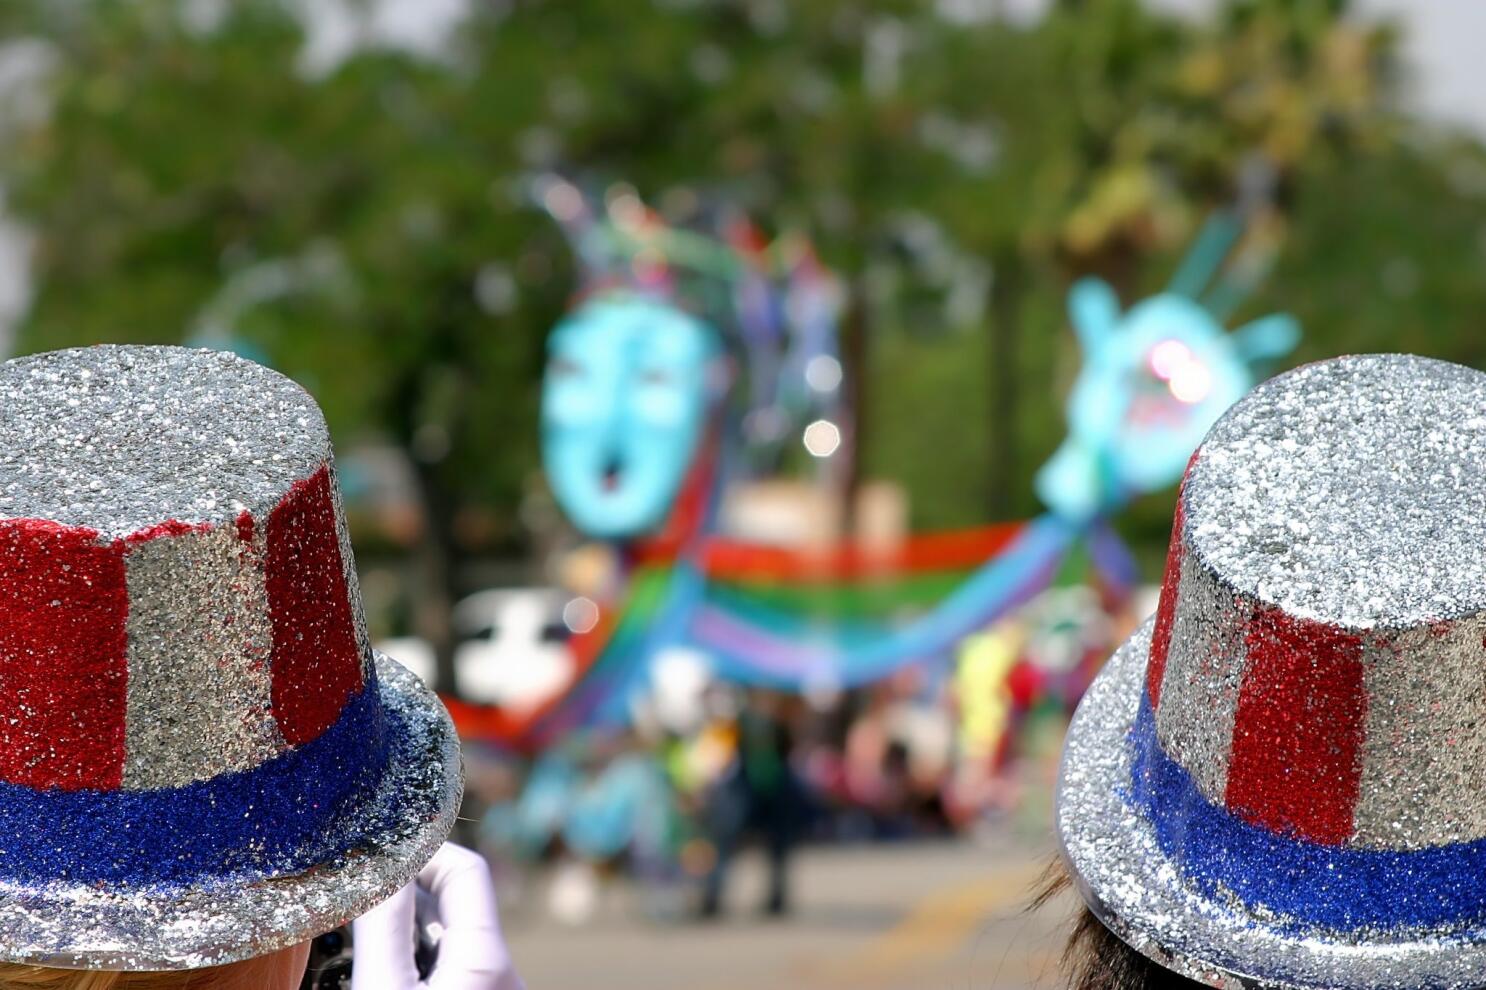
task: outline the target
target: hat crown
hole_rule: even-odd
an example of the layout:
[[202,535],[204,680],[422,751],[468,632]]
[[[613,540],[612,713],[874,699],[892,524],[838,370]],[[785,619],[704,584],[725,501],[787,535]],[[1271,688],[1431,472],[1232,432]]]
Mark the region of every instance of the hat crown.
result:
[[149,791],[180,787],[255,768],[321,737],[348,713],[371,675],[370,654],[324,418],[305,390],[277,373],[227,353],[169,347],[104,346],[43,354],[0,364],[0,783],[40,791]]
[[1479,690],[1486,656],[1486,375],[1444,362],[1394,355],[1352,357],[1306,366],[1262,385],[1224,415],[1193,458],[1180,496],[1146,677],[1157,742],[1208,802],[1272,833],[1326,845],[1406,850],[1486,838],[1486,699]]
[[1219,421],[1207,435],[1184,483],[1186,535],[1193,551],[1239,593],[1297,616],[1352,630],[1417,628],[1424,624],[1486,614],[1486,374],[1451,363],[1405,355],[1369,355],[1308,365],[1260,386]]
[[6,361],[0,371],[0,517],[38,519],[95,530],[107,538],[129,538],[166,522],[209,525],[234,524],[244,511],[264,519],[292,485],[325,465],[331,450],[328,429],[315,400],[295,382],[276,372],[228,352],[169,347],[100,346],[53,352]]

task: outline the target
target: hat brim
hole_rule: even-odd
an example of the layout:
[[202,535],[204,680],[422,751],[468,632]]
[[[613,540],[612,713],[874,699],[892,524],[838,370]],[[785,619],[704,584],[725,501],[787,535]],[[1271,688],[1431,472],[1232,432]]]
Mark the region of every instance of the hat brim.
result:
[[0,881],[0,960],[60,968],[129,971],[185,970],[231,963],[295,945],[333,929],[372,908],[411,880],[442,844],[451,829],[462,797],[463,779],[457,735],[441,702],[417,677],[389,658],[378,653],[373,660],[390,739],[387,769],[373,791],[336,826],[355,841],[329,862],[297,875],[215,882],[190,888],[115,889],[83,884],[29,888]]
[[1163,852],[1147,813],[1131,800],[1135,752],[1131,741],[1143,695],[1152,624],[1147,621],[1115,653],[1086,693],[1070,725],[1059,775],[1056,809],[1057,836],[1082,897],[1099,920],[1132,948],[1178,974],[1216,987],[1345,988],[1352,990],[1409,990],[1420,987],[1478,987],[1486,985],[1486,929],[1387,940],[1386,934],[1372,933],[1353,942],[1336,933],[1302,928],[1281,918],[1259,916],[1234,898],[1212,898],[1184,879],[1179,865]]

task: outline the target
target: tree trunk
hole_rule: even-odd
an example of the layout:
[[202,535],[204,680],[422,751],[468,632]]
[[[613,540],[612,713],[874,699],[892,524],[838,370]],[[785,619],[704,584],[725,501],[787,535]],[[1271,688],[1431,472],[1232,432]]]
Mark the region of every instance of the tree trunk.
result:
[[847,286],[848,295],[842,328],[840,348],[843,371],[844,405],[848,428],[846,449],[841,452],[847,461],[840,481],[841,523],[844,534],[854,534],[856,526],[855,516],[859,494],[864,478],[863,463],[869,424],[869,412],[867,407],[870,351],[868,337],[868,322],[865,289],[861,279],[852,279]]
[[397,435],[416,484],[422,523],[419,540],[413,554],[414,585],[412,589],[412,632],[427,643],[435,659],[435,685],[438,690],[454,693],[457,687],[454,668],[455,635],[453,615],[456,594],[459,556],[453,529],[453,520],[457,505],[439,476],[438,466],[419,457],[415,440],[420,426],[418,411],[421,405],[421,376],[415,369],[400,384],[395,393]]
[[454,663],[456,633],[453,624],[453,612],[458,589],[459,552],[452,525],[456,506],[437,476],[436,466],[422,461],[410,450],[409,456],[418,484],[424,515],[423,531],[415,556],[417,580],[414,611],[417,634],[428,643],[434,654],[436,685],[442,692],[457,693]]
[[1001,520],[1012,517],[1015,505],[1015,493],[1020,490],[1020,455],[1019,412],[1021,372],[1019,343],[1021,308],[1026,286],[1026,276],[1021,259],[1010,251],[995,263],[990,293],[987,383],[990,389],[988,435],[987,504],[993,519]]

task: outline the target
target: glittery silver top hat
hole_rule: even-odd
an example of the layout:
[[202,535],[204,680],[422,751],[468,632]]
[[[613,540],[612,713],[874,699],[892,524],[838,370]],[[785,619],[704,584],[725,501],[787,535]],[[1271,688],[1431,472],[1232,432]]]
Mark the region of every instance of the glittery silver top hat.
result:
[[1365,356],[1309,365],[1260,386],[1218,422],[1194,457],[1181,491],[1157,616],[1119,649],[1078,710],[1066,744],[1058,804],[1058,833],[1083,894],[1094,912],[1128,943],[1175,971],[1217,986],[1396,988],[1486,986],[1486,375],[1452,364],[1406,356]]
[[325,423],[310,395],[277,373],[226,353],[159,347],[95,347],[14,360],[0,365],[0,959],[104,969],[174,969],[217,964],[271,951],[331,929],[392,893],[426,862],[450,829],[461,788],[457,744],[444,710],[416,679],[368,646]]

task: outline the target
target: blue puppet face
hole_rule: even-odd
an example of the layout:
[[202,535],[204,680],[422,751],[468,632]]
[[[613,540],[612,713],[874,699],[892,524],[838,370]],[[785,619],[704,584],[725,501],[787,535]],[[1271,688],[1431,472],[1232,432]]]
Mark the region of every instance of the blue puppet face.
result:
[[1205,308],[1186,297],[1170,294],[1158,295],[1121,314],[1114,292],[1100,280],[1084,280],[1070,292],[1070,312],[1085,360],[1068,402],[1069,436],[1036,478],[1036,488],[1042,501],[1064,518],[1078,522],[1113,509],[1131,497],[1164,488],[1179,480],[1191,455],[1214,422],[1255,383],[1254,364],[1288,353],[1298,340],[1299,330],[1289,316],[1269,316],[1228,334]]
[[542,448],[546,472],[559,505],[579,529],[592,537],[614,539],[638,535],[662,523],[695,455],[708,416],[710,366],[718,351],[714,333],[705,324],[670,306],[638,298],[608,297],[590,301],[566,318],[550,335],[542,401]]

